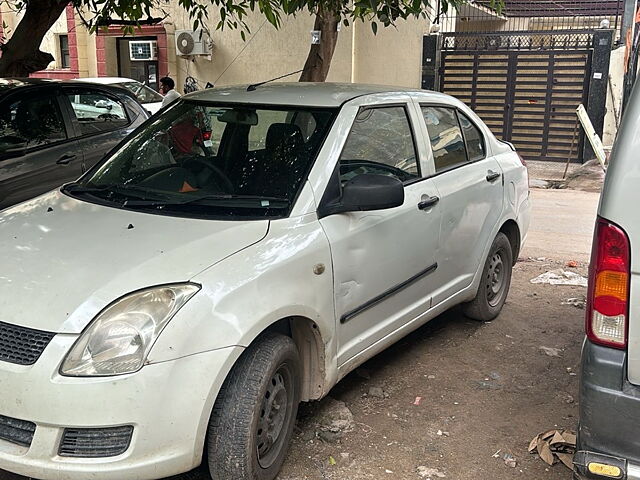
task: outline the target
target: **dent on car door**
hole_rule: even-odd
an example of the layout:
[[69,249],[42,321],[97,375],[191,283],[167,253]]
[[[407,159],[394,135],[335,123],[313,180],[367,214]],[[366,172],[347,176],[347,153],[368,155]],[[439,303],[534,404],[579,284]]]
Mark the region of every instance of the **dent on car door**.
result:
[[487,143],[482,132],[467,115],[452,106],[422,105],[421,109],[426,125],[435,166],[434,182],[440,194],[443,214],[438,262],[441,267],[438,276],[444,287],[434,297],[434,304],[442,301],[471,284],[474,274],[483,263],[485,250],[491,244],[494,230],[502,213],[504,192],[502,173],[499,163],[487,151]]
[[79,176],[82,157],[61,109],[55,91],[50,90],[43,92],[31,91],[5,99],[0,105],[0,209],[21,202],[55,188]]
[[403,104],[361,108],[356,116],[338,163],[340,185],[329,186],[328,192],[339,192],[346,183],[363,174],[393,176],[404,183],[404,205],[395,208],[334,214],[320,219],[330,243],[334,270],[335,307],[338,320],[338,365],[343,366],[367,349],[377,344],[370,352],[382,344],[381,340],[397,331],[429,308],[431,291],[435,288],[430,277],[437,268],[435,257],[440,219],[440,212],[436,201],[421,208],[426,198],[437,198],[437,192],[431,180],[422,178],[407,106]]
[[103,158],[105,154],[127,136],[133,129],[135,124],[124,102],[116,96],[100,90],[84,88],[65,89],[65,97],[73,119],[78,136],[78,140],[83,152],[84,162],[84,168],[89,169]]

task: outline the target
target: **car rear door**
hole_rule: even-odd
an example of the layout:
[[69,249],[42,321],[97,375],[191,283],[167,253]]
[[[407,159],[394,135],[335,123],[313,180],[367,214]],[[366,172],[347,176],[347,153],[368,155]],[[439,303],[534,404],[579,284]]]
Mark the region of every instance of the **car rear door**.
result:
[[92,87],[74,87],[64,87],[63,100],[72,119],[77,136],[79,144],[82,149],[85,170],[89,169],[103,158],[105,154],[126,137],[139,124],[147,118],[128,108],[125,101],[108,91]]
[[82,153],[73,133],[73,127],[60,104],[60,90],[55,86],[38,86],[22,89],[0,101],[0,209],[29,199],[53,189],[80,176],[81,172]]
[[436,278],[441,286],[433,299],[434,306],[470,285],[476,272],[485,260],[484,255],[493,240],[493,233],[502,214],[504,193],[503,177],[500,165],[487,149],[488,144],[481,129],[468,114],[450,104],[419,104],[433,161],[435,172],[432,178],[438,192],[442,214],[437,262],[439,266]]
[[[429,309],[433,288],[432,276],[438,267],[435,260],[440,219],[440,211],[433,181],[423,177],[414,135],[414,123],[419,120],[408,103],[393,103],[343,107],[342,115],[354,115],[349,135],[338,159],[340,185],[344,183],[361,174],[376,174],[396,177],[404,183],[405,200],[402,206],[390,209],[336,214],[324,217],[320,221],[330,243],[333,263],[338,342],[338,367],[344,367],[346,363],[371,347],[375,350],[386,345],[385,339]],[[335,190],[340,192],[341,186],[336,184]]]

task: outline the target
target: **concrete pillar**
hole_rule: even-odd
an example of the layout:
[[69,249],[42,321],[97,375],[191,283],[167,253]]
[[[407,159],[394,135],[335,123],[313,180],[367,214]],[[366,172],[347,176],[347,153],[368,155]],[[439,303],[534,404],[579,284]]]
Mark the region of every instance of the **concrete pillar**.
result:
[[[608,78],[613,38],[613,30],[607,29],[598,30],[594,33],[592,65],[590,75],[587,105],[585,106],[594,128],[597,134],[602,138],[606,111],[606,104],[608,84]],[[583,162],[595,158],[595,154],[589,142],[586,140],[583,155]]]

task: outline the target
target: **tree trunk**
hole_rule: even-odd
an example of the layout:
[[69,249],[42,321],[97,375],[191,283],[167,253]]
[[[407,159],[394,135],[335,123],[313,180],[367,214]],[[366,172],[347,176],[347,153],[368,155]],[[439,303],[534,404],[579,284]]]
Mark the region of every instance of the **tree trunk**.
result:
[[314,30],[321,31],[320,44],[312,44],[302,73],[299,80],[301,82],[324,82],[328,74],[331,62],[336,46],[338,35],[337,29],[339,20],[335,15],[320,8],[317,13],[314,24]]
[[38,50],[45,35],[64,11],[69,0],[31,0],[26,3],[25,13],[8,42],[0,46],[2,54],[0,58],[0,77],[25,77],[32,73],[46,68],[48,64],[54,60],[51,54]]

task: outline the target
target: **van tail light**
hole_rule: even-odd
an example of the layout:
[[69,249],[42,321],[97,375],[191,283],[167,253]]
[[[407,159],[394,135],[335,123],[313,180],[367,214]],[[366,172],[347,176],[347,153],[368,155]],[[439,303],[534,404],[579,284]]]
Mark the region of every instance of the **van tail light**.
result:
[[586,334],[591,342],[601,345],[619,349],[625,349],[627,345],[630,266],[630,250],[628,237],[624,231],[619,227],[602,218],[597,218],[589,270],[588,293],[586,315]]

